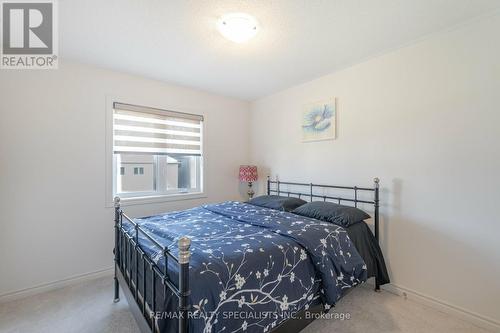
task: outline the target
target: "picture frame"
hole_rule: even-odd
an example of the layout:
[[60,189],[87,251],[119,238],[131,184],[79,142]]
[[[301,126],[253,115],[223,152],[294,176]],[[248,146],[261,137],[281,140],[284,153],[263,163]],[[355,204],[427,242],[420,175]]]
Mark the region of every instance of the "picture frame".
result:
[[328,99],[315,102],[304,105],[302,112],[301,126],[302,138],[302,142],[309,142],[329,140],[334,140],[336,137],[336,98],[335,97]]

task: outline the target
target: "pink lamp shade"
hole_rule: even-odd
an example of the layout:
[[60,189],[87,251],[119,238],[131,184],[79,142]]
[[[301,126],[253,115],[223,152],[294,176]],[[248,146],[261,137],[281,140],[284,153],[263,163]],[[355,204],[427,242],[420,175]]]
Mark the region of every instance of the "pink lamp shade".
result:
[[241,165],[239,169],[239,180],[243,182],[253,182],[257,181],[258,177],[257,170],[257,166],[249,165]]

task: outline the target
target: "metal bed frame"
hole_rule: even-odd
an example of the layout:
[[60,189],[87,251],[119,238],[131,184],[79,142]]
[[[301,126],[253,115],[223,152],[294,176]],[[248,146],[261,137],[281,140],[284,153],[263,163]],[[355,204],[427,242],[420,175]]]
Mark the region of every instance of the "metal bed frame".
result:
[[[181,237],[178,241],[178,257],[174,256],[171,252],[172,248],[163,246],[122,211],[119,197],[114,197],[115,214],[114,221],[115,234],[114,261],[114,303],[119,302],[119,285],[121,285],[132,313],[141,331],[150,333],[159,331],[156,314],[157,306],[156,302],[157,282],[162,283],[164,296],[166,296],[168,288],[179,300],[178,316],[178,333],[188,333],[188,317],[189,305],[188,298],[190,294],[189,281],[189,265],[191,240],[187,237]],[[272,181],[268,175],[267,182],[267,193],[285,194],[289,196],[307,197],[311,201],[315,198],[354,203],[355,207],[360,203],[373,204],[375,209],[374,216],[374,224],[375,236],[378,243],[379,237],[379,178],[374,178],[374,188],[360,187],[355,187],[288,182]],[[139,235],[143,235],[163,253],[166,268],[162,271],[156,264],[141,248],[139,244]],[[273,330],[272,333],[298,332],[315,319],[304,318],[304,312],[298,314],[298,320],[287,320]],[[350,198],[321,195],[314,193],[314,188],[328,188],[354,191],[354,197]],[[169,277],[167,271],[169,259],[177,264],[179,269],[179,277],[176,285]],[[309,188],[308,193],[283,190],[280,185],[305,186]],[[358,199],[358,191],[367,191],[375,193],[373,201]],[[134,231],[131,236],[123,226],[124,219],[133,226]],[[147,272],[151,273],[150,287],[151,293],[151,302],[147,300],[148,287]],[[324,308],[320,305],[311,308],[308,312],[313,313],[320,313]],[[142,277],[142,288],[139,284],[139,269],[141,269]],[[375,290],[380,291],[380,284],[376,279]]]

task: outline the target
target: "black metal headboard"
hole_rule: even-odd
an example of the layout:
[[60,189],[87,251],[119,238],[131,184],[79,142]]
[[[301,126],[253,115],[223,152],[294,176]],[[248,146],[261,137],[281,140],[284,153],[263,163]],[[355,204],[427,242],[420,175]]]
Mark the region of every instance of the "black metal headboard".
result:
[[[273,181],[268,175],[267,180],[267,195],[274,194],[292,196],[296,196],[303,199],[308,199],[312,201],[316,198],[324,201],[331,200],[336,200],[339,204],[343,202],[354,203],[355,208],[360,203],[369,204],[374,206],[374,214],[373,218],[374,222],[374,232],[377,242],[379,242],[379,178],[374,178],[374,182],[373,187],[343,186],[335,185],[326,185],[310,183],[286,182],[277,180]],[[321,195],[314,191],[315,188],[329,189],[346,190],[353,191],[353,196],[349,197],[325,195]],[[359,192],[373,192],[373,200],[359,199]],[[306,187],[308,191],[291,191],[289,188],[283,189],[279,186],[284,185],[302,188]],[[375,290],[380,291],[380,285],[378,280],[376,277],[375,284]]]
[[[346,202],[354,203],[354,206],[357,207],[359,203],[371,204],[374,205],[374,229],[375,237],[379,242],[379,178],[374,178],[374,187],[345,186],[316,184],[310,183],[286,182],[275,180],[271,180],[269,176],[267,178],[267,195],[274,194],[292,196],[296,196],[303,199],[308,199],[312,201],[316,198],[324,201],[331,200],[335,200],[339,203]],[[314,188],[348,190],[353,190],[353,197],[345,197],[326,195],[321,195],[314,192]],[[308,187],[308,192],[296,191],[292,191],[288,189],[282,189],[280,185],[290,185],[298,187]],[[373,192],[373,200],[359,199],[359,192]]]

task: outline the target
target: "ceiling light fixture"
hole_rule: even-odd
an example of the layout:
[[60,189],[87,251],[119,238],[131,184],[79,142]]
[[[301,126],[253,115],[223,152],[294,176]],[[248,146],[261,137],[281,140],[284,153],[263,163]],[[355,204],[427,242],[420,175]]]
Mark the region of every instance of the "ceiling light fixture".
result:
[[241,13],[230,13],[232,14],[227,14],[221,17],[218,22],[217,27],[220,33],[226,38],[234,42],[239,43],[243,43],[251,39],[257,34],[258,30],[258,25],[257,20],[253,17],[247,14]]

